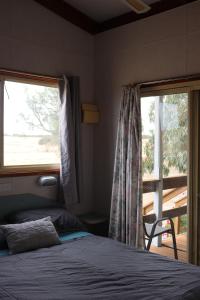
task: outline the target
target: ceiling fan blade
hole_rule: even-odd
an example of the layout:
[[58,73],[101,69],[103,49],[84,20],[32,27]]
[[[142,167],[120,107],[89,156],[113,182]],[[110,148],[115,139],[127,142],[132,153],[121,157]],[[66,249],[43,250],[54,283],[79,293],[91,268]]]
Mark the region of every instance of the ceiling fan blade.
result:
[[144,13],[150,10],[152,8],[143,1],[141,0],[124,0],[125,3],[133,10],[137,13],[140,14],[140,13]]

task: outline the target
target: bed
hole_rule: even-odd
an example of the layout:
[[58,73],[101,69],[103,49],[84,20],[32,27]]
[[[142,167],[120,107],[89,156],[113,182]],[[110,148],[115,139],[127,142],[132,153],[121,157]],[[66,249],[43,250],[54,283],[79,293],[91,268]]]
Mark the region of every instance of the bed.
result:
[[3,300],[64,300],[107,299],[124,300],[128,299],[143,300],[147,300],[168,299],[172,300],[179,299],[196,300],[200,299],[200,268],[192,265],[179,262],[154,254],[149,253],[145,251],[134,249],[116,241],[90,234],[86,232],[78,232],[70,234],[65,234],[61,236],[62,244],[50,247],[9,256],[7,250],[0,251],[0,299]]

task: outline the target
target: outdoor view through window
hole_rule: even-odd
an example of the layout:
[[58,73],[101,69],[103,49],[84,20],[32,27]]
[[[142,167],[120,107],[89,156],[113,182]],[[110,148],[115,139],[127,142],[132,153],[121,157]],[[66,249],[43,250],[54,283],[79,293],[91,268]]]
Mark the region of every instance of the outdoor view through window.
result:
[[10,81],[4,81],[4,153],[3,162],[4,166],[23,166],[27,165],[58,164],[60,160],[59,141],[59,132],[58,113],[59,105],[58,88]]
[[[155,134],[159,134],[160,138],[158,142],[162,148],[162,172],[163,177],[179,176],[186,174],[187,168],[187,150],[188,128],[188,119],[187,115],[188,109],[188,97],[187,93],[180,93],[182,94],[148,97],[143,97],[141,102],[142,106],[142,124],[143,146],[143,179],[147,179],[156,178],[154,164],[155,156],[154,158],[155,151],[157,154],[157,149],[155,149],[155,141],[156,139]],[[161,133],[158,133],[159,130],[156,118],[160,118]],[[156,102],[160,97],[162,102],[159,103],[158,113],[156,110]],[[157,112],[159,116],[156,116]]]
[[[142,123],[142,135],[143,181],[147,180],[149,181],[156,180],[154,185],[154,190],[150,190],[143,194],[143,215],[153,214],[154,213],[160,217],[160,211],[164,212],[169,211],[174,221],[178,245],[185,253],[187,248],[186,242],[187,220],[186,210],[187,202],[187,171],[188,149],[188,93],[176,93],[157,96],[141,97]],[[162,236],[162,243],[168,243],[168,235]],[[169,226],[167,220],[163,225]],[[171,237],[170,244],[171,246]]]

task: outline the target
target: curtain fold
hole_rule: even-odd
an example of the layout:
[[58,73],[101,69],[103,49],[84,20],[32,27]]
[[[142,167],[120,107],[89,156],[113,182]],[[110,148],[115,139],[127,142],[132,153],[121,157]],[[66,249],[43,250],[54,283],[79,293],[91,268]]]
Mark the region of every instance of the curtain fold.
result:
[[60,136],[61,161],[60,176],[60,192],[59,197],[61,201],[65,202],[66,205],[73,204],[80,202],[80,138],[80,124],[81,120],[80,103],[80,98],[79,77],[71,77],[63,76],[62,80],[59,81],[59,90],[61,103],[60,106],[60,114],[59,118]]
[[189,262],[200,266],[200,91],[194,91],[190,93],[189,110],[189,169],[188,186],[189,192],[188,211],[189,227],[188,236],[189,258]]
[[119,119],[118,124],[117,136],[114,167],[110,217],[109,236],[112,238],[120,241],[132,246],[139,247],[143,247],[143,236],[142,213],[142,146],[141,123],[141,116],[140,99],[139,86],[134,87],[124,87],[123,92]]

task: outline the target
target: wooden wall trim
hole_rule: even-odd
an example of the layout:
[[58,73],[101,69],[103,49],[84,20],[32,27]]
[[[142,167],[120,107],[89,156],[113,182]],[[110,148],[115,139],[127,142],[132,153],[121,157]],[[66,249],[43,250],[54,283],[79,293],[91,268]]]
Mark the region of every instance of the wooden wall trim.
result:
[[0,78],[9,79],[15,79],[28,81],[33,82],[37,82],[52,85],[57,85],[60,78],[53,77],[39,74],[33,74],[25,72],[18,71],[14,70],[0,69]]
[[137,14],[133,11],[116,17],[100,23],[97,22],[69,4],[63,0],[33,0],[55,13],[66,20],[86,31],[91,34],[96,34],[124,25],[158,14],[178,7],[199,0],[161,0],[155,3],[151,4],[151,10],[143,14]]
[[4,173],[5,172],[0,172],[0,178],[13,177],[19,177],[30,176],[41,175],[39,176],[45,175],[56,174],[60,174],[60,170],[58,169],[51,169],[47,170],[43,169],[45,170],[36,170],[18,171],[11,171]]
[[191,86],[198,84],[199,86],[200,78],[200,74],[194,74],[192,75],[188,75],[188,76],[172,78],[157,80],[149,82],[145,82],[139,83],[137,84],[141,85],[141,89],[142,93],[143,93],[150,90],[151,91],[155,91],[160,89],[164,91],[167,89],[173,89],[184,88],[193,87]]
[[33,0],[36,2],[55,13],[66,20],[86,31],[91,34],[95,34],[99,31],[98,24],[98,23],[67,3],[63,0]]
[[157,2],[150,5],[151,6],[151,10],[143,14],[137,14],[133,12],[130,12],[114,18],[104,22],[100,24],[99,31],[97,32],[102,32],[108,30],[124,25],[155,15],[184,5],[198,0],[162,0]]

